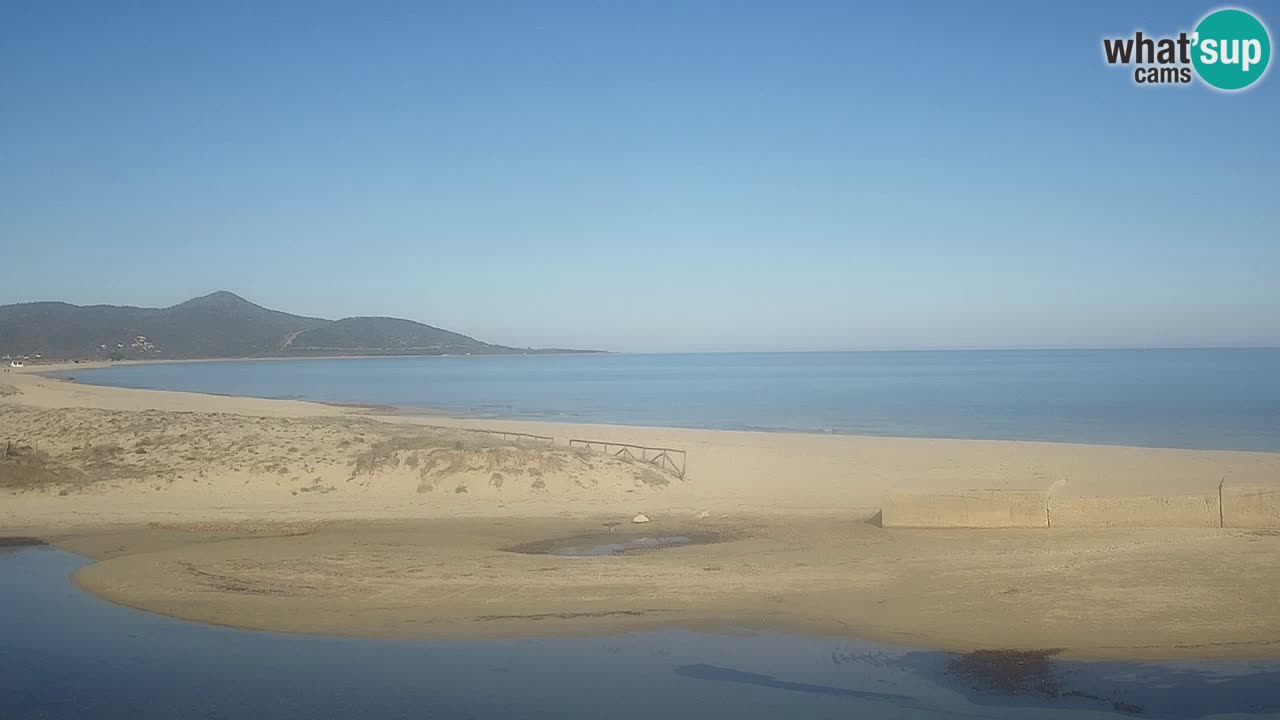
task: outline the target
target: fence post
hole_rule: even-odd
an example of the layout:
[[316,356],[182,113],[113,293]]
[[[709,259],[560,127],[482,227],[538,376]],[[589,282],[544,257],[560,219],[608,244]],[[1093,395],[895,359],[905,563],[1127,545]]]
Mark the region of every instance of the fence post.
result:
[[1218,486],[1219,521],[1219,528],[1225,528],[1223,501],[1223,487],[1225,483],[1225,476],[1223,476]]

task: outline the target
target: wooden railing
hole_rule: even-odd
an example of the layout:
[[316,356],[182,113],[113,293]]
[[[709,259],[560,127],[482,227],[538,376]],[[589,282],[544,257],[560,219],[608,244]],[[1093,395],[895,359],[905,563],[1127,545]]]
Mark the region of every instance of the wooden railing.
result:
[[653,464],[664,470],[669,470],[684,480],[687,466],[687,454],[684,450],[669,448],[644,446],[622,443],[577,439],[570,439],[568,443],[570,447],[581,447],[602,452],[610,456]]
[[520,432],[450,426],[430,424],[422,424],[421,427],[428,427],[436,429],[480,433],[500,437],[504,439],[517,439],[545,443],[553,446],[555,442],[554,437]]
[[[568,447],[579,447],[600,452],[616,458],[647,463],[673,473],[681,479],[685,479],[687,468],[687,452],[680,449],[581,439],[568,439]],[[420,426],[436,429],[481,433],[502,438],[508,440],[513,439],[555,445],[555,437],[519,432],[429,424],[424,424]]]

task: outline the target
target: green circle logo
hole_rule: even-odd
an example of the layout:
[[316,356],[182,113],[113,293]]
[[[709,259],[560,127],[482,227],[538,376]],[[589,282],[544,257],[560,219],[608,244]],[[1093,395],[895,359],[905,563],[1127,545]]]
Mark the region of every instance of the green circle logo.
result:
[[1196,26],[1192,61],[1199,77],[1208,84],[1216,88],[1229,91],[1240,90],[1254,83],[1265,73],[1270,57],[1270,39],[1266,27],[1250,13],[1237,9],[1222,9],[1208,15]]

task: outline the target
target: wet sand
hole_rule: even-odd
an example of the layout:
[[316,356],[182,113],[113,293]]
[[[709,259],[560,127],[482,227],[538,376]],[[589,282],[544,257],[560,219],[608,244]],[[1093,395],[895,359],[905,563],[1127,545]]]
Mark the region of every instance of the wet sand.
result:
[[398,638],[484,638],[612,633],[668,626],[729,631],[774,629],[861,638],[949,650],[1062,649],[1069,658],[1275,657],[1280,651],[1280,618],[1273,592],[1280,584],[1280,532],[1218,530],[992,531],[889,531],[844,515],[797,518],[768,517],[655,522],[643,528],[619,527],[610,535],[626,538],[700,534],[718,541],[608,557],[569,557],[510,552],[512,545],[606,531],[602,519],[460,519],[337,522],[310,527],[130,528],[51,537],[61,547],[102,559],[74,576],[80,586],[112,601],[191,620],[276,631]]

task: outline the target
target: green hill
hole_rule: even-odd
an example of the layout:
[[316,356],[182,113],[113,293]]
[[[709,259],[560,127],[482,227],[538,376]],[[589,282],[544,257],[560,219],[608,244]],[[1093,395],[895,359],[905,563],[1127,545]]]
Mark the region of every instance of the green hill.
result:
[[355,317],[335,321],[291,314],[265,308],[224,290],[163,309],[105,305],[79,306],[58,302],[39,302],[0,306],[0,355],[66,359],[122,357],[128,359],[211,358],[363,354],[485,354],[529,352],[521,349],[486,343],[462,334],[403,319],[376,317]]
[[380,317],[352,317],[303,330],[289,340],[283,349],[287,353],[340,351],[345,352],[393,352],[423,354],[510,352],[511,348],[487,344],[461,334],[403,319]]

